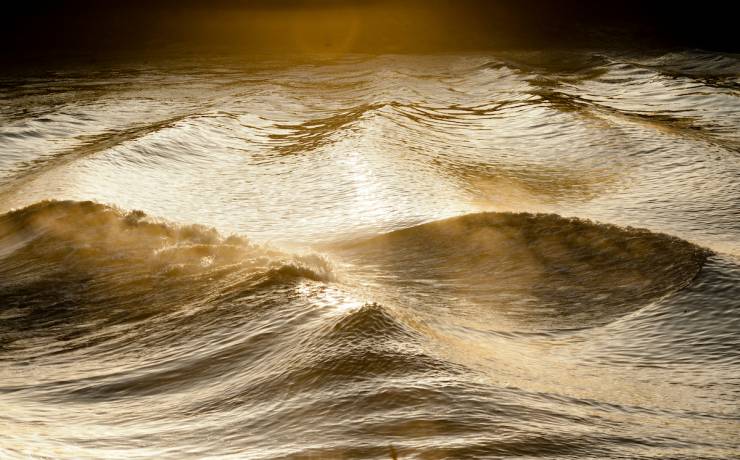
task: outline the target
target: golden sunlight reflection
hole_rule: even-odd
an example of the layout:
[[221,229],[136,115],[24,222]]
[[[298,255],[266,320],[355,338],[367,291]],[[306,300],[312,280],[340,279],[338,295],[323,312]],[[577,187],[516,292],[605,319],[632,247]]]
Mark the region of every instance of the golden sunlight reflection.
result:
[[[73,22],[71,2],[59,2],[45,25],[82,43],[111,40],[100,52],[69,63],[24,56],[34,67],[0,71],[0,459],[55,458],[62,460],[219,458],[226,459],[671,458],[737,458],[740,329],[739,94],[740,57],[727,53],[677,49],[669,52],[591,48],[479,48],[511,35],[556,36],[542,19],[562,8],[561,2],[536,2],[538,9],[512,0],[357,0],[171,0],[151,15],[148,2],[84,2],[86,11]],[[21,23],[23,40],[44,32],[31,14]],[[127,49],[129,38],[153,50],[116,57],[114,44]],[[562,11],[581,27],[584,4]]]
[[326,312],[332,316],[338,315],[340,316],[348,314],[362,307],[366,303],[355,298],[346,292],[336,287],[332,287],[309,282],[302,282],[296,287],[296,291],[302,296],[308,299],[321,310]]

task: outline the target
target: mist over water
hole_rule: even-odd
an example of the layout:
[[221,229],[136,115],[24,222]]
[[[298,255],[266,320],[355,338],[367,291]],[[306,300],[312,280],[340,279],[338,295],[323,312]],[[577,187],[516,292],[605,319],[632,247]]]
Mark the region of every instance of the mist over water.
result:
[[137,63],[71,65],[0,76],[0,408],[0,458],[381,458],[650,458],[725,459],[740,456],[740,179],[740,60],[735,54],[698,51],[649,52],[552,50],[369,55],[334,52],[303,56],[170,58]]

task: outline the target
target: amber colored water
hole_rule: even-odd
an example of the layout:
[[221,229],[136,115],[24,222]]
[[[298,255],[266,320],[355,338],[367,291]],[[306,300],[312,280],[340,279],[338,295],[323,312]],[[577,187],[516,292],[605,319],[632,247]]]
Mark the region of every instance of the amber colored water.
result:
[[201,459],[530,458],[729,459],[740,452],[740,57],[703,52],[637,53],[552,51],[405,56],[395,55],[288,59],[175,59],[155,63],[61,68],[57,71],[5,74],[0,80],[0,458]]

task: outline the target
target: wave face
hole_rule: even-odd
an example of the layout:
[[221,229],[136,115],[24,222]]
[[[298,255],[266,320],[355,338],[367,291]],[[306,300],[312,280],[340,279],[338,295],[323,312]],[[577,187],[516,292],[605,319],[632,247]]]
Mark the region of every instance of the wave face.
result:
[[433,56],[352,56],[319,61],[304,57],[278,60],[184,59],[107,68],[69,68],[0,77],[0,405],[0,458],[253,458],[678,458],[725,459],[738,455],[740,348],[739,108],[740,62],[736,56],[695,52],[661,54],[598,52],[519,52]]
[[498,328],[512,322],[521,328],[526,324],[544,330],[593,327],[640,308],[689,285],[703,265],[707,252],[683,240],[642,230],[628,229],[551,215],[499,213],[481,213],[439,221],[397,231],[341,247],[340,251],[361,267],[369,266],[380,281],[396,285],[405,292],[407,298],[431,296],[450,296],[446,303],[454,310],[463,310],[465,304],[472,304],[476,316],[491,314],[499,315]]

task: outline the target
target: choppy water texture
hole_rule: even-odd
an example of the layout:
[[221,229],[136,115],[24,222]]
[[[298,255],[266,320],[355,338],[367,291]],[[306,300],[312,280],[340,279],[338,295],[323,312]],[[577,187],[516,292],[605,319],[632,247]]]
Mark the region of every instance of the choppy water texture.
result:
[[426,56],[352,56],[332,61],[204,59],[132,65],[69,67],[57,71],[5,74],[0,83],[0,458],[330,458],[648,458],[725,459],[740,456],[740,61],[739,57],[704,53],[509,53]]

